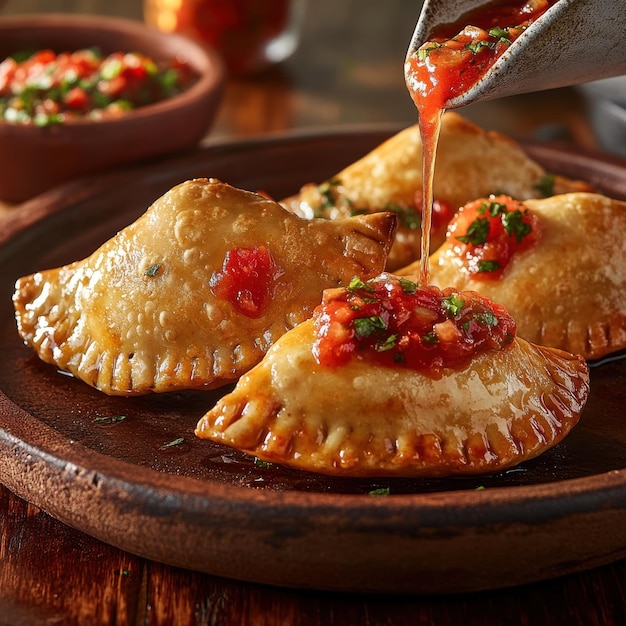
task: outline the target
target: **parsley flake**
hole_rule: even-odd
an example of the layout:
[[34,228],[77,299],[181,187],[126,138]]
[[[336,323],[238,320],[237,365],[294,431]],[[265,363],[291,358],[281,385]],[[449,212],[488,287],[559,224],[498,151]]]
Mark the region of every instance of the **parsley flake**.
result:
[[484,311],[486,312],[479,313],[475,315],[475,320],[481,324],[489,327],[493,327],[497,325],[498,321],[497,317],[494,313],[489,311]]
[[519,210],[504,213],[501,218],[503,224],[507,232],[510,236],[514,236],[517,243],[520,243],[522,239],[532,231],[531,225],[523,221],[523,213]]
[[461,312],[465,306],[465,301],[457,294],[452,294],[442,299],[442,304],[444,311],[450,315],[450,316],[457,317]]
[[258,468],[267,469],[272,467],[272,463],[269,462],[261,459],[257,457],[254,457],[253,461],[253,465]]
[[438,343],[439,339],[434,331],[431,331],[423,336],[422,338],[423,342],[429,344],[433,344]]
[[149,277],[156,277],[158,273],[160,268],[160,264],[153,264],[145,270],[145,275]]
[[357,338],[362,338],[367,337],[379,330],[387,330],[387,323],[379,316],[368,316],[370,317],[356,318],[352,321]]
[[496,217],[506,212],[507,207],[504,203],[496,202],[483,202],[478,210],[481,215],[487,212],[493,217]]
[[387,203],[384,208],[386,210],[395,213],[398,217],[401,226],[409,230],[418,230],[421,226],[421,215],[414,207],[393,203]]
[[495,271],[501,269],[501,264],[496,260],[480,260],[477,265],[477,273],[483,273]]
[[355,292],[359,290],[364,290],[369,292],[373,292],[374,288],[369,284],[363,281],[360,277],[355,275],[350,281],[347,288],[351,292]]
[[509,34],[508,29],[504,29],[499,27],[494,27],[488,31],[490,36],[496,38],[498,43],[502,43],[508,46],[512,44]]
[[491,49],[495,46],[494,42],[486,40],[479,40],[465,44],[465,48],[473,54],[478,54],[483,48],[487,48]]
[[417,54],[420,61],[426,61],[430,54],[435,50],[441,48],[445,44],[436,42],[430,42],[427,47],[424,47],[418,50]]
[[545,197],[549,197],[554,195],[555,174],[545,174],[538,182],[535,186],[535,189],[541,193]]
[[379,342],[375,345],[375,350],[378,352],[382,352],[387,351],[392,349],[396,346],[398,335],[396,334],[392,334],[383,341]]
[[417,290],[417,283],[403,277],[399,277],[399,283],[404,293],[415,294]]
[[318,190],[322,200],[322,208],[328,209],[335,207],[335,202],[334,195],[337,187],[340,185],[340,181],[337,179],[332,179],[328,181],[319,185]]
[[368,492],[368,495],[373,497],[386,496],[390,495],[390,489],[389,487],[386,487],[382,488],[377,488],[372,490]]
[[165,449],[173,447],[180,445],[185,442],[185,438],[184,437],[180,437],[173,440],[162,445],[160,449]]
[[127,415],[116,415],[112,416],[95,417],[93,421],[97,423],[104,424],[112,424],[121,422],[127,419]]
[[455,238],[465,244],[480,245],[484,244],[487,241],[490,230],[490,223],[488,218],[476,218],[469,226],[465,235],[459,236]]

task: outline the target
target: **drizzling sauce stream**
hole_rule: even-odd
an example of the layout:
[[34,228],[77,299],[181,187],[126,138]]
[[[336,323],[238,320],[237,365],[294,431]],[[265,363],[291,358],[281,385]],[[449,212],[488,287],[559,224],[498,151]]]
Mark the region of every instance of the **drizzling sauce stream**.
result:
[[422,148],[422,170],[423,176],[422,203],[423,207],[421,253],[419,283],[425,286],[429,281],[429,257],[433,196],[433,183],[437,148],[442,116],[449,101],[468,90],[480,80],[517,37],[558,0],[531,0],[524,2],[517,0],[496,0],[464,15],[454,23],[440,26],[418,50],[408,55],[405,64],[405,74],[407,86],[418,111]]

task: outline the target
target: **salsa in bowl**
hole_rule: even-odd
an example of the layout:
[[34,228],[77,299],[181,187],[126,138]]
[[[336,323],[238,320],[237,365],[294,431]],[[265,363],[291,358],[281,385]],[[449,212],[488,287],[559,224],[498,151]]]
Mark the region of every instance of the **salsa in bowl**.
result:
[[0,18],[0,162],[0,199],[19,203],[68,180],[161,155],[193,148],[206,135],[214,119],[219,104],[224,77],[223,65],[217,53],[181,36],[162,33],[138,21],[101,16],[51,14],[37,16]]

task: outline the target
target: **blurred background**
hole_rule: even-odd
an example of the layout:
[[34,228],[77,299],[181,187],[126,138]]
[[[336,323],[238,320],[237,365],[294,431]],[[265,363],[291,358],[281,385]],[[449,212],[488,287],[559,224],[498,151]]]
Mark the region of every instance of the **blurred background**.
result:
[[[336,126],[382,123],[410,124],[416,121],[415,110],[404,85],[402,63],[421,5],[421,1],[401,0],[308,0],[298,33],[299,41],[294,53],[278,64],[258,72],[231,75],[226,86],[223,103],[209,138],[214,139],[307,129],[311,130]],[[591,88],[569,88],[504,99],[470,106],[459,112],[486,129],[498,130],[518,139],[534,139],[626,154],[626,115],[619,101],[626,88],[620,79],[610,85],[611,98],[607,98],[604,85]],[[143,20],[145,14],[142,0],[6,0],[0,1],[0,16],[44,12],[93,13]],[[197,5],[202,0],[161,0],[162,4],[171,6],[189,1]]]

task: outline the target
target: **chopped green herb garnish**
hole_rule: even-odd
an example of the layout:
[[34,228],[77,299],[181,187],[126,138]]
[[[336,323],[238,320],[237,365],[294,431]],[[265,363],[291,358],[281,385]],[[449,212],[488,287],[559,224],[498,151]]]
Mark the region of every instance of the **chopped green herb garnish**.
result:
[[379,342],[375,345],[375,350],[378,352],[383,352],[392,349],[396,346],[398,335],[396,334],[392,334],[383,341]]
[[504,29],[499,27],[494,27],[488,31],[490,36],[496,38],[499,43],[503,43],[506,45],[511,45],[511,40],[509,34],[508,29]]
[[361,279],[360,277],[355,275],[350,281],[347,288],[349,292],[354,292],[360,290],[364,290],[368,292],[374,292],[374,288],[369,284]]
[[272,467],[272,463],[268,462],[257,457],[254,457],[253,461],[253,465],[256,467],[264,469],[268,469],[268,468]]
[[480,245],[484,244],[487,240],[490,229],[490,223],[488,218],[476,218],[469,226],[465,235],[456,237],[456,239],[465,244]]
[[166,443],[161,446],[161,449],[164,449],[180,445],[185,442],[185,438],[184,437],[180,437]]
[[389,203],[385,205],[384,209],[392,212],[398,215],[399,221],[401,226],[409,230],[416,230],[420,228],[421,224],[421,215],[416,208],[395,203]]
[[340,181],[337,179],[331,179],[323,183],[318,186],[318,191],[322,198],[322,208],[326,209],[331,208],[335,206],[335,202],[334,195],[336,188],[340,185]]
[[458,316],[461,312],[465,306],[465,301],[457,294],[452,294],[442,299],[442,305],[445,312],[454,317]]
[[390,489],[389,487],[385,487],[383,488],[377,488],[370,491],[368,493],[369,496],[377,497],[380,496],[386,496],[390,495]]
[[506,212],[507,208],[504,203],[496,202],[483,202],[479,208],[477,213],[483,214],[487,212],[493,217],[497,217],[497,216]]
[[486,489],[485,487],[481,485],[481,486],[476,487],[475,491],[481,491]]
[[473,54],[478,54],[482,49],[487,48],[492,49],[495,43],[487,40],[480,40],[469,43],[465,44],[465,48]]
[[438,343],[439,339],[434,331],[431,331],[422,337],[424,343],[431,344]]
[[517,243],[520,243],[522,239],[532,231],[531,225],[523,221],[523,213],[519,210],[508,212],[503,214],[501,218],[506,231],[509,235],[514,236]]
[[115,415],[113,416],[98,417],[94,418],[94,422],[104,424],[111,424],[121,422],[128,418],[126,415]]
[[480,260],[477,265],[477,269],[478,273],[483,273],[495,271],[501,269],[501,264],[496,260]]
[[495,314],[489,311],[484,311],[486,312],[479,313],[475,315],[475,320],[481,324],[489,327],[493,327],[498,324],[498,320]]
[[145,274],[145,275],[149,277],[153,277],[157,276],[158,273],[161,265],[155,264],[146,269]]
[[416,293],[417,289],[417,283],[403,277],[399,277],[399,283],[404,293],[412,294]]
[[369,316],[371,317],[357,318],[353,320],[353,324],[357,338],[361,338],[367,337],[379,330],[387,330],[387,325],[381,316]]
[[535,189],[539,191],[544,197],[549,197],[554,195],[555,174],[545,174],[535,186]]
[[420,61],[425,61],[433,50],[435,50],[444,46],[444,43],[432,42],[426,47],[419,49],[417,54]]

